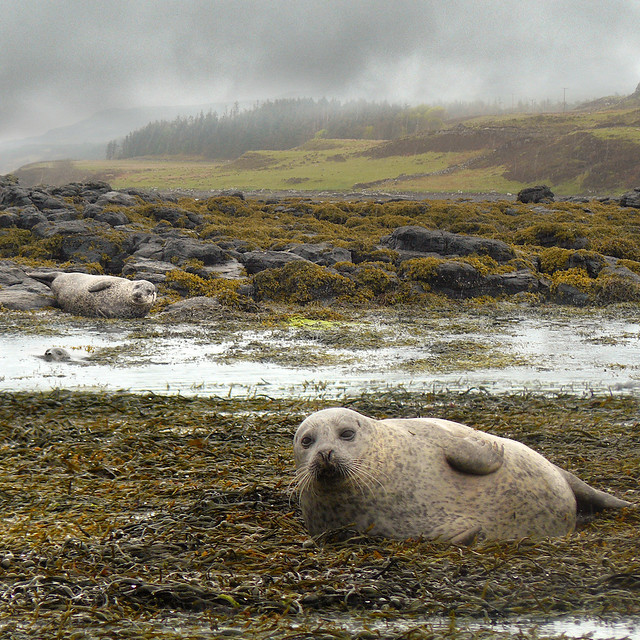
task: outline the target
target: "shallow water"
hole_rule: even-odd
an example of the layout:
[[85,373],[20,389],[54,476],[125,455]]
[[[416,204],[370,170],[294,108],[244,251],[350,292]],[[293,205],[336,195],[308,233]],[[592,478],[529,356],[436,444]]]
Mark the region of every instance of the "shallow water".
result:
[[[0,322],[0,390],[94,389],[208,395],[321,395],[335,397],[399,385],[414,390],[463,390],[480,387],[490,392],[636,393],[640,388],[640,319],[608,317],[597,313],[548,317],[541,314],[494,316],[463,314],[452,323],[451,318],[365,319],[344,327],[340,335],[325,328],[230,326],[220,323],[159,325],[149,321],[108,321],[69,319],[62,314],[43,312],[28,323]],[[72,356],[72,362],[47,362],[41,357],[48,347],[64,347]],[[361,334],[369,333],[373,338],[358,344]]]
[[[505,313],[461,313],[455,316],[365,316],[333,326],[298,326],[281,322],[273,326],[239,322],[230,326],[222,321],[168,324],[149,319],[141,321],[108,321],[73,318],[51,311],[34,314],[0,314],[0,390],[46,390],[56,388],[146,391],[192,395],[346,396],[391,387],[426,390],[483,388],[490,392],[637,393],[640,388],[640,314],[615,315],[602,312],[549,313],[512,311]],[[588,635],[595,640],[630,638],[640,640],[640,618],[609,621],[570,618],[517,620],[496,624],[456,620],[456,630],[524,638],[545,636],[578,638]],[[400,637],[416,626],[446,636],[450,621],[433,619],[377,620],[369,615],[365,625],[356,618],[317,615],[310,623],[355,634],[365,629]],[[186,614],[177,618],[163,615],[155,630],[167,629],[187,637],[214,632],[198,615]],[[72,362],[47,362],[41,357],[49,347],[63,347],[72,354]],[[286,634],[308,628],[309,622],[288,618]],[[247,629],[230,625],[221,635],[238,637]]]

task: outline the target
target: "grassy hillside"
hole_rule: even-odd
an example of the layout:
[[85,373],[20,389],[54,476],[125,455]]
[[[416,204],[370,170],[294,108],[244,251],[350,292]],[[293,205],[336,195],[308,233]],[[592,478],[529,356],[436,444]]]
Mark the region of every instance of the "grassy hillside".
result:
[[40,183],[56,184],[71,180],[104,179],[115,187],[267,190],[342,191],[369,189],[394,192],[517,192],[520,188],[536,183],[546,183],[559,195],[588,194],[618,194],[640,185],[640,108],[636,107],[547,114],[515,114],[506,116],[473,118],[449,124],[444,130],[388,141],[354,140],[312,140],[297,148],[284,151],[251,151],[230,162],[205,161],[199,158],[135,158],[126,160],[40,163],[25,166],[16,173],[25,186]]

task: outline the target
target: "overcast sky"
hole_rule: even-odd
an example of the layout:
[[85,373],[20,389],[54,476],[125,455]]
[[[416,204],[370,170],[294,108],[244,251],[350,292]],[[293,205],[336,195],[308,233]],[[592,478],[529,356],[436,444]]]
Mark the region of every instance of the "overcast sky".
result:
[[508,106],[512,100],[562,100],[564,87],[568,101],[633,92],[640,79],[640,1],[634,0],[146,0],[0,0],[0,140],[40,134],[48,129],[76,122],[103,108],[243,101],[299,96],[435,104],[449,101],[500,100]]

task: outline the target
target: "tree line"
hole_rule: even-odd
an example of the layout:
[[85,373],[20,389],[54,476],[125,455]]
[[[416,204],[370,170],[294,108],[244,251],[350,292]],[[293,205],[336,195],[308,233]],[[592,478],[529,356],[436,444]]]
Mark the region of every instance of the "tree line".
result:
[[520,101],[508,107],[501,102],[487,103],[482,101],[449,103],[446,107],[423,105],[414,106],[371,102],[362,100],[343,103],[338,100],[300,98],[269,101],[255,104],[252,108],[241,110],[238,104],[221,114],[211,111],[193,116],[153,122],[128,134],[124,139],[109,141],[106,151],[107,160],[152,155],[179,155],[198,156],[211,159],[233,159],[250,150],[279,150],[293,148],[315,137],[346,139],[372,139],[389,140],[441,128],[445,118],[452,119],[493,114],[562,111],[568,107],[563,103]]
[[178,117],[171,121],[156,121],[128,134],[124,139],[110,141],[107,146],[106,159],[127,158],[148,155],[192,155],[215,159],[233,159],[250,150],[274,150],[294,148],[315,137],[351,139],[391,139],[421,131],[438,129],[442,126],[445,113],[444,108],[422,105],[413,107],[362,101],[343,103],[337,100],[319,99],[283,99],[260,103],[249,109],[241,111],[238,105],[220,115],[212,111],[188,117]]

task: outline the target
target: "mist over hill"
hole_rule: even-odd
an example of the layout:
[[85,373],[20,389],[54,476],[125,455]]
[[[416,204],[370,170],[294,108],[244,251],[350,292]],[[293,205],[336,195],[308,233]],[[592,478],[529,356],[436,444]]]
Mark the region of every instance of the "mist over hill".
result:
[[0,143],[0,174],[11,172],[26,164],[40,161],[73,159],[75,160],[104,158],[106,146],[109,140],[123,138],[131,131],[139,128],[154,120],[198,113],[199,110],[224,110],[228,106],[224,104],[207,104],[203,105],[127,108],[115,108],[99,111],[90,117],[67,126],[52,129],[41,135],[7,141]]

